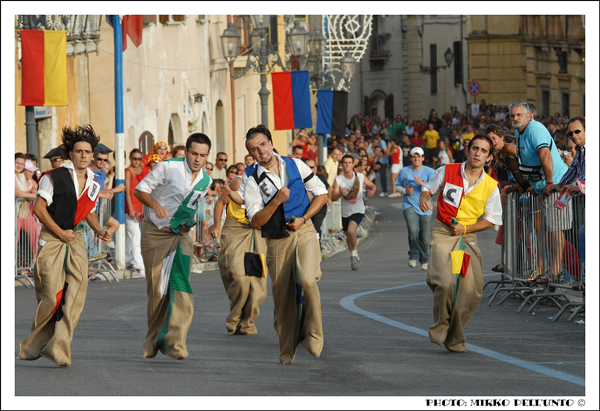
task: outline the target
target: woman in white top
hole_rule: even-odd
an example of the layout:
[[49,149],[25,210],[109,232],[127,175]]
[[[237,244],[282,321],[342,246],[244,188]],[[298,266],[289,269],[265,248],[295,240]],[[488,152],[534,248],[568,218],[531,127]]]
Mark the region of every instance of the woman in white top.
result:
[[445,141],[440,141],[438,145],[438,154],[433,157],[433,164],[434,168],[448,164],[450,164],[454,162],[451,150],[446,147]]

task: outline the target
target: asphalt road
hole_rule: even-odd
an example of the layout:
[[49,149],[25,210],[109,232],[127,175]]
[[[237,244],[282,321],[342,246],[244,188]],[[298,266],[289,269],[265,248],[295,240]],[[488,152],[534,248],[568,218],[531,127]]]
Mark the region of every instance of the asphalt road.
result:
[[[15,396],[306,396],[507,397],[577,397],[585,395],[585,325],[567,321],[567,314],[556,322],[549,320],[559,309],[542,304],[532,313],[515,313],[522,300],[510,299],[502,305],[487,306],[485,298],[466,326],[467,353],[450,353],[429,341],[426,330],[432,323],[432,295],[425,282],[425,272],[408,266],[407,230],[401,209],[401,200],[375,197],[370,201],[381,213],[369,236],[358,246],[362,264],[358,271],[351,271],[348,250],[321,262],[323,274],[320,284],[325,343],[321,358],[314,358],[300,346],[294,364],[283,367],[278,360],[278,340],[273,327],[273,304],[270,290],[256,323],[259,333],[254,336],[227,336],[224,322],[228,309],[228,300],[217,271],[191,275],[195,299],[194,319],[187,340],[190,356],[182,362],[160,355],[153,359],[141,359],[141,349],[146,330],[145,282],[140,279],[108,283],[90,283],[86,304],[74,336],[71,367],[61,368],[43,358],[30,362],[15,360]],[[17,287],[15,291],[15,358],[20,340],[27,336],[36,308],[34,290]],[[499,260],[500,247],[494,244],[496,232],[492,230],[478,234],[486,274]],[[231,398],[219,405],[230,408],[245,408],[246,400]],[[279,408],[304,407],[293,402],[280,402]],[[363,403],[368,406],[386,398],[378,397]],[[406,403],[393,403],[399,409]],[[499,277],[487,274],[486,280]]]

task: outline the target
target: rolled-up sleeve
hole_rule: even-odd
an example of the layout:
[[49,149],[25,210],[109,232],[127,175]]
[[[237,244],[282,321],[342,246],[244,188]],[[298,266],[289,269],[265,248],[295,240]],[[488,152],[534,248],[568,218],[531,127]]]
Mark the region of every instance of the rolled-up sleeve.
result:
[[41,197],[47,202],[47,206],[51,205],[53,201],[53,183],[51,177],[46,173],[40,180],[37,192],[37,196]]
[[485,206],[483,218],[487,220],[491,223],[497,225],[502,225],[502,209],[499,189],[495,189],[490,196],[487,201]]
[[168,161],[157,163],[152,171],[136,186],[136,190],[150,194],[158,185],[163,184],[166,180],[169,167]]
[[422,187],[422,191],[430,192],[432,196],[438,193],[442,186],[445,178],[445,166],[437,169],[431,179]]
[[243,195],[244,199],[244,203],[246,206],[246,213],[249,220],[251,221],[255,214],[264,208],[262,199],[259,188],[254,178],[248,178],[246,182],[244,191]]

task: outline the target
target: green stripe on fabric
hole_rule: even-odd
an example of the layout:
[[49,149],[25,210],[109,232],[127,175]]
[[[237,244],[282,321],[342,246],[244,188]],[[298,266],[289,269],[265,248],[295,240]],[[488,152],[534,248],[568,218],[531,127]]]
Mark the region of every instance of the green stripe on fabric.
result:
[[169,284],[170,290],[175,290],[189,294],[193,294],[191,286],[189,282],[189,272],[191,259],[190,256],[184,255],[181,250],[181,239],[176,250],[176,252],[171,269]]
[[170,320],[173,308],[174,302],[174,292],[169,291],[169,302],[167,312],[167,319],[165,323],[158,333],[156,340],[156,344],[162,353],[166,355],[166,346],[165,337],[168,332]]

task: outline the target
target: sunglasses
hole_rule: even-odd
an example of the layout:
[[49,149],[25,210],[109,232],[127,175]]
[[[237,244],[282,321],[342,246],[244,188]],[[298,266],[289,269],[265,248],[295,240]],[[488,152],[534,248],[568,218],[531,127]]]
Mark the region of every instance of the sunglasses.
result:
[[144,158],[140,157],[132,157],[131,159],[135,161],[140,161]]
[[207,166],[206,170],[212,171],[214,169],[212,168],[208,168]]
[[236,170],[232,170],[228,172],[231,174],[234,173],[232,174],[237,174],[238,171]]
[[165,150],[168,149],[164,146],[160,146],[156,148],[159,149]]
[[572,138],[573,134],[580,134],[582,130],[583,129],[577,129],[579,130],[575,130],[572,132],[567,132],[567,136]]
[[227,159],[218,159],[218,161],[228,162],[227,161]]
[[108,161],[108,157],[107,159],[97,158],[94,160],[97,162],[106,162]]

